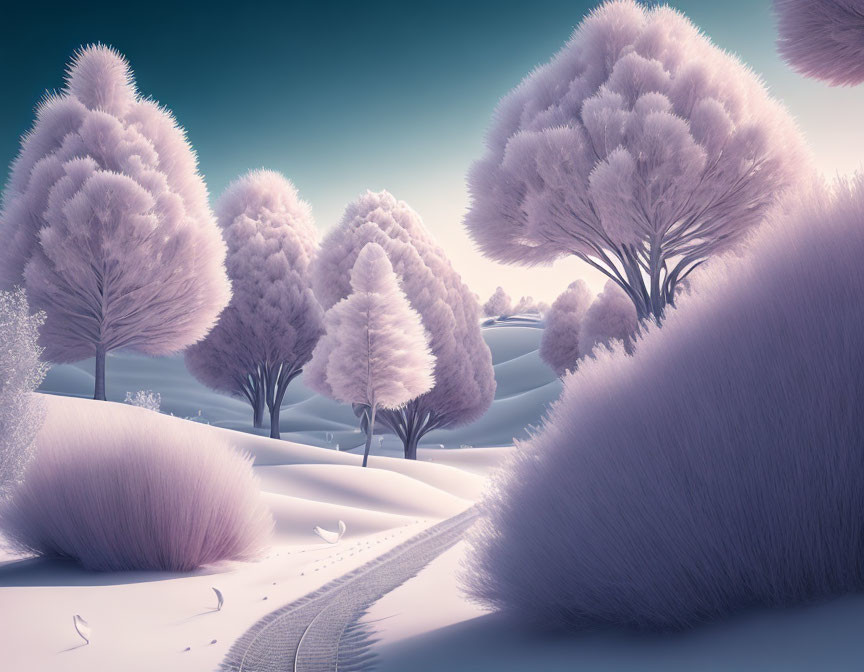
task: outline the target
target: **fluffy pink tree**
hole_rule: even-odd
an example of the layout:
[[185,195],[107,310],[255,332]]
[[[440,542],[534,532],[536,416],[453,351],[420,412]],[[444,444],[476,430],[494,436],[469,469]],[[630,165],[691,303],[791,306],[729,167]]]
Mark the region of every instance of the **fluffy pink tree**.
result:
[[576,29],[568,43],[549,63],[535,70],[499,104],[488,138],[486,155],[469,171],[471,205],[464,224],[484,254],[499,261],[528,265],[547,263],[571,254],[607,275],[629,295],[640,318],[661,318],[666,304],[673,301],[676,286],[705,259],[738,243],[764,216],[777,197],[793,181],[806,159],[795,123],[780,104],[770,97],[759,78],[733,56],[718,49],[682,15],[668,6],[642,7],[633,0],[614,0],[592,11]]
[[603,290],[592,303],[583,317],[579,334],[579,347],[586,356],[598,345],[611,346],[613,341],[622,341],[626,352],[632,353],[635,336],[638,330],[638,321],[635,309],[628,296],[613,281],[607,281]]
[[778,19],[778,48],[781,55],[792,68],[803,75],[826,81],[830,85],[855,85],[864,82],[864,0],[774,0],[774,6]]
[[308,203],[300,199],[295,186],[278,172],[260,170],[251,172],[233,182],[216,204],[216,215],[228,248],[227,267],[233,286],[233,296],[217,325],[205,339],[186,350],[187,369],[206,385],[247,399],[253,408],[253,421],[257,427],[263,426],[264,404],[269,408],[271,437],[279,438],[280,408],[289,383],[300,374],[322,332],[322,311],[311,289],[310,265],[317,249],[317,233]]
[[378,415],[380,421],[403,440],[406,457],[414,459],[419,440],[432,429],[453,427],[476,420],[489,408],[494,395],[495,383],[490,352],[482,337],[479,325],[479,310],[476,299],[452,267],[443,251],[430,236],[417,213],[385,191],[379,193],[367,192],[347,207],[340,224],[327,235],[313,266],[313,289],[325,310],[350,294],[349,273],[361,249],[369,242],[375,242],[383,247],[413,308],[420,313],[436,358],[435,387],[399,409],[384,409]]
[[316,347],[306,375],[306,383],[317,391],[338,401],[363,406],[365,410],[366,441],[363,463],[366,467],[378,408],[395,411],[433,387],[435,358],[430,349],[428,338],[419,315],[400,288],[397,277],[384,249],[376,243],[369,243],[359,252],[350,275],[351,293],[330,308],[324,318],[326,333]]
[[513,310],[514,314],[540,313],[540,309],[538,303],[530,296],[523,296],[516,305]]
[[541,341],[540,356],[558,375],[562,376],[576,367],[578,361],[585,353],[580,346],[580,334],[581,326],[592,300],[592,295],[586,283],[582,280],[577,280],[571,284],[553,303],[545,318],[545,325]]
[[509,295],[499,286],[483,306],[483,312],[485,316],[495,318],[509,315],[512,311],[512,304]]
[[105,355],[114,348],[134,349],[155,356],[174,352],[205,337],[231,296],[224,265],[225,247],[210,211],[205,184],[197,169],[195,154],[171,114],[155,102],[138,95],[127,60],[114,50],[98,44],[78,51],[68,70],[65,90],[41,103],[33,129],[24,137],[3,200],[0,264],[6,286],[24,281],[31,303],[47,315],[41,338],[48,361],[69,362],[96,356],[95,399],[105,399]]

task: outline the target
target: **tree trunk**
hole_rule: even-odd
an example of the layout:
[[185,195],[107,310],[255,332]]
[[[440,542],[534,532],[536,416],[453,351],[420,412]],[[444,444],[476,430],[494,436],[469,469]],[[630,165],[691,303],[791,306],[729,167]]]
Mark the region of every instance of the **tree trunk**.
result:
[[281,439],[280,428],[279,422],[280,418],[281,406],[284,395],[284,390],[277,392],[274,397],[274,402],[270,409],[270,438]]
[[417,460],[417,450],[420,437],[413,433],[406,437],[404,444],[404,455],[405,459]]
[[263,392],[259,390],[256,395],[253,405],[253,424],[255,428],[264,428],[264,420],[265,400]]
[[367,465],[369,455],[374,431],[376,408],[376,404],[371,404],[371,411],[367,411],[369,417],[368,428],[366,434],[366,441],[363,460],[362,467],[366,467]]
[[94,400],[106,400],[105,384],[106,351],[103,345],[98,345],[96,351],[95,376],[95,381]]

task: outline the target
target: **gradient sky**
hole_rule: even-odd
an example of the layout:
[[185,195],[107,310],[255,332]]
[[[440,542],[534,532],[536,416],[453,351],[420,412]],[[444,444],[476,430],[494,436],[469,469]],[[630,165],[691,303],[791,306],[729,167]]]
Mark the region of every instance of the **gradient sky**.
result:
[[[416,208],[470,286],[485,299],[499,283],[515,298],[525,293],[549,302],[576,277],[583,277],[599,292],[604,278],[576,260],[563,261],[550,268],[524,269],[490,262],[475,251],[460,222],[467,204],[465,175],[471,162],[482,154],[484,133],[497,101],[537,65],[549,60],[594,2],[549,0],[514,2],[509,0],[404,2],[235,3],[221,9],[217,3],[73,3],[49,11],[37,3],[17,3],[6,11],[0,31],[2,102],[0,106],[0,162],[7,166],[17,151],[19,137],[31,124],[34,107],[46,89],[61,88],[64,66],[77,45],[98,41],[113,45],[130,59],[140,90],[170,108],[187,131],[213,196],[218,195],[233,178],[255,167],[278,169],[293,180],[312,207],[322,232],[337,223],[346,204],[365,189],[387,189]],[[864,88],[836,89],[796,76],[776,57],[770,0],[676,0],[669,3],[681,9],[720,46],[739,55],[764,77],[774,96],[784,100],[809,139],[818,166],[827,173],[847,172],[861,166],[864,153]]]

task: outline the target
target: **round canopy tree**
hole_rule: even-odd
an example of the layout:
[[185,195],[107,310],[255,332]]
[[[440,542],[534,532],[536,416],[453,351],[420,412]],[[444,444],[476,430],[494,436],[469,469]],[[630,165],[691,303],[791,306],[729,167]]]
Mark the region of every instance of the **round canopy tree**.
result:
[[634,341],[639,326],[634,307],[628,296],[614,283],[610,280],[585,313],[582,321],[578,339],[583,355],[588,355],[599,345],[611,348],[613,341],[621,341],[626,352],[632,354],[634,346]]
[[295,186],[278,172],[260,170],[251,172],[232,183],[217,202],[216,214],[228,247],[227,269],[233,285],[233,296],[217,325],[205,339],[187,350],[185,359],[190,372],[206,385],[247,399],[252,406],[255,426],[263,426],[263,411],[265,404],[270,411],[271,437],[278,439],[280,410],[285,393],[291,381],[300,374],[322,332],[322,311],[312,291],[309,268],[317,249],[317,234],[309,204],[300,199]]
[[46,359],[53,362],[70,362],[96,356],[95,399],[105,399],[105,361],[107,352],[124,347],[155,356],[175,352],[205,337],[230,298],[230,285],[224,268],[225,247],[210,210],[205,184],[197,169],[195,154],[171,114],[154,101],[138,96],[127,61],[113,49],[99,45],[80,49],[70,65],[64,90],[41,103],[33,129],[24,136],[3,201],[0,259],[3,284],[10,286],[24,282],[31,304],[47,316],[40,337]]
[[800,74],[822,80],[831,85],[856,85],[864,82],[864,0],[774,0],[774,6],[778,19],[778,49],[785,61]]
[[554,302],[545,316],[545,322],[540,347],[540,356],[560,377],[575,369],[580,358],[586,353],[581,346],[580,335],[582,324],[592,300],[592,295],[585,281],[577,280],[571,284]]
[[[385,251],[413,308],[420,314],[429,337],[432,352],[436,359],[434,388],[399,409],[379,411],[379,420],[402,439],[406,458],[415,459],[418,442],[428,432],[438,428],[450,428],[476,420],[488,409],[494,396],[495,383],[490,352],[481,335],[477,300],[452,267],[444,253],[427,232],[418,214],[405,203],[383,190],[379,193],[367,192],[347,207],[340,224],[325,237],[313,267],[313,288],[323,308],[327,309],[350,294],[350,272],[361,249],[369,242],[378,243]],[[365,409],[355,408],[359,415],[365,414]]]
[[471,206],[464,223],[484,254],[498,261],[527,265],[549,263],[565,255],[574,255],[610,277],[632,300],[640,318],[661,319],[666,305],[673,301],[676,286],[705,259],[736,244],[761,220],[778,195],[793,181],[805,158],[799,133],[785,109],[769,96],[760,79],[737,59],[719,49],[680,13],[666,6],[644,8],[632,0],[619,0],[599,6],[577,27],[568,43],[550,62],[534,71],[499,104],[488,136],[486,154],[469,172]]
[[509,295],[499,286],[483,306],[483,312],[485,316],[495,318],[508,316],[512,311],[512,304]]

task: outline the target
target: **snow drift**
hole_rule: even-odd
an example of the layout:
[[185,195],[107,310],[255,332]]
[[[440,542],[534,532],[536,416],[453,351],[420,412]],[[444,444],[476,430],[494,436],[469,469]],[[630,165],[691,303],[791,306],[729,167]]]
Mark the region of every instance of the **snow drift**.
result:
[[104,571],[131,570],[188,571],[220,560],[253,558],[266,545],[274,523],[251,470],[251,458],[236,451],[215,432],[202,432],[199,425],[181,421],[171,422],[149,410],[126,407],[123,412],[81,423],[82,401],[75,404],[52,404],[47,423],[38,436],[36,456],[26,473],[24,481],[0,513],[0,526],[17,551],[73,558],[87,569]]
[[755,240],[747,257],[717,261],[694,280],[693,292],[659,329],[649,330],[630,358],[621,349],[601,352],[566,379],[564,391],[539,433],[523,445],[485,505],[488,518],[473,540],[475,574],[466,578],[474,597],[524,619],[569,629],[601,624],[675,630],[752,606],[788,606],[864,589],[864,425],[860,422],[864,400],[864,179],[860,175],[851,186],[840,185],[832,196],[820,191],[788,206]]

